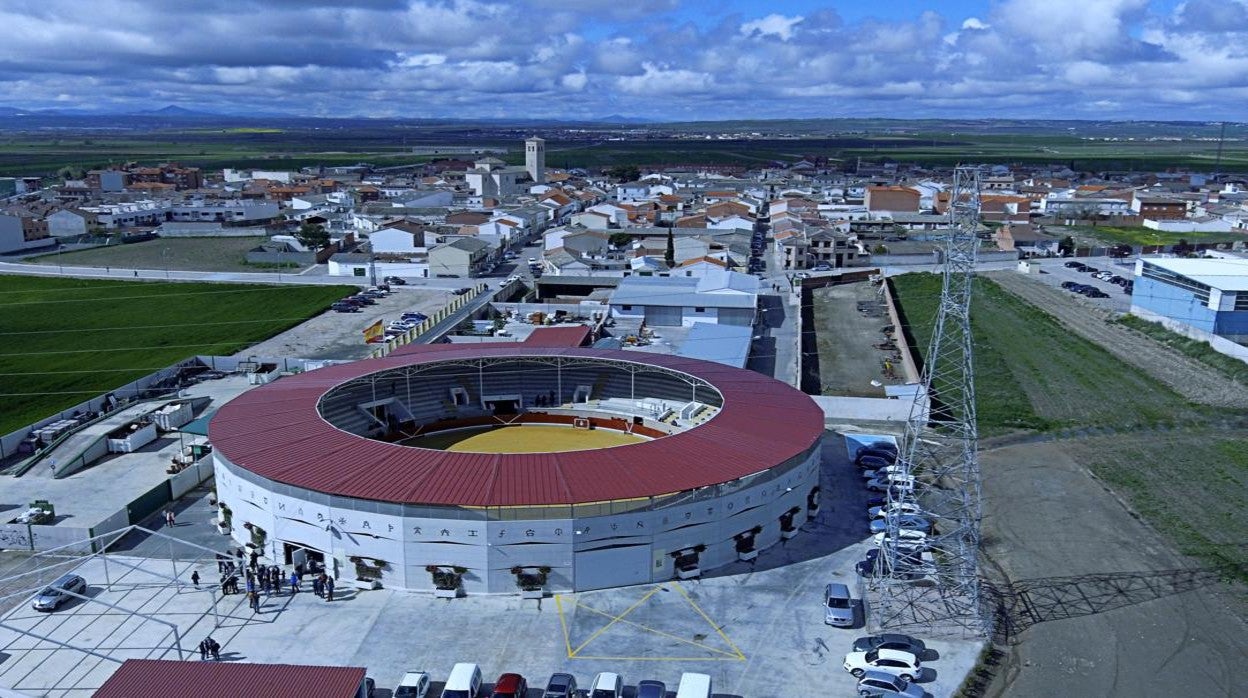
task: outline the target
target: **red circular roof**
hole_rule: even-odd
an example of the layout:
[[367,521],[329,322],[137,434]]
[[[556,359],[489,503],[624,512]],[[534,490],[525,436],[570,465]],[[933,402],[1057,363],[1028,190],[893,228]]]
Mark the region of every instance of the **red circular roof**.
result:
[[[808,450],[823,434],[823,413],[809,397],[788,385],[755,372],[711,362],[666,355],[572,348],[527,348],[521,345],[443,345],[434,345],[417,352],[332,366],[285,378],[242,394],[222,407],[210,421],[209,436],[217,452],[232,463],[270,480],[334,495],[400,503],[463,506],[510,506],[570,504],[657,496],[721,483],[766,470]],[[712,384],[724,398],[720,412],[701,426],[651,441],[593,450],[525,454],[457,453],[392,444],[345,432],[327,423],[316,410],[324,393],[349,380],[404,366],[468,359],[537,356],[596,358],[662,367],[691,375]]]

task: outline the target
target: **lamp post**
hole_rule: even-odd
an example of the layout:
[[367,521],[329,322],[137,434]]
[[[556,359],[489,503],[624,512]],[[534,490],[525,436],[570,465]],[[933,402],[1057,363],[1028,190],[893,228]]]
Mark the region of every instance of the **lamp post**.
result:
[[169,251],[167,247],[163,247],[161,251],[161,255],[166,277],[166,281],[170,279],[169,264],[168,259]]
[[57,251],[58,273],[63,276],[64,275],[63,264],[61,254],[65,245],[58,243],[57,247]]

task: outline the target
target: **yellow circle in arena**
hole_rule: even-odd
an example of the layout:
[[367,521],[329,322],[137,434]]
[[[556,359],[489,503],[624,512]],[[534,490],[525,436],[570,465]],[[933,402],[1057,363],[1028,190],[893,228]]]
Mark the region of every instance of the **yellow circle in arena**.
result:
[[575,451],[604,448],[643,442],[650,439],[622,432],[600,429],[589,430],[557,426],[509,426],[493,428],[461,430],[421,437],[405,441],[404,445],[456,452],[489,453],[541,453]]

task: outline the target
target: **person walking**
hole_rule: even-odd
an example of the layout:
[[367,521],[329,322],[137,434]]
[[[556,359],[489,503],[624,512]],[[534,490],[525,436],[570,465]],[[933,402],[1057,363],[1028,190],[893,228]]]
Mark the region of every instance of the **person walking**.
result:
[[175,514],[171,508],[165,510],[166,525],[170,527],[175,526]]
[[259,594],[253,590],[248,592],[249,605],[253,612],[259,612],[260,604]]
[[292,596],[300,591],[299,587],[300,581],[299,576],[295,572],[291,572],[289,579],[289,582]]
[[322,586],[322,580],[320,576],[315,576],[312,583],[313,585],[313,592],[317,597],[321,597],[323,593]]
[[271,571],[271,581],[275,595],[280,595],[281,592],[280,587],[283,580],[283,576],[278,568],[274,566]]
[[238,581],[238,575],[231,574],[228,581],[230,592],[232,594],[239,594]]
[[195,589],[199,590],[200,575],[199,577],[198,571],[193,571],[191,576],[191,580]]
[[219,552],[215,555],[218,567],[218,573],[226,573],[226,558],[223,554]]
[[334,578],[331,576],[325,580],[326,600],[328,602],[333,602],[334,582]]
[[229,577],[223,573],[220,578],[220,584],[221,592],[223,596],[230,594],[229,587]]
[[209,640],[206,638],[199,643],[198,647],[201,657],[201,661],[205,661],[208,659],[210,651],[209,648]]
[[214,661],[220,661],[220,653],[221,645],[210,636],[207,640],[209,646],[208,648]]

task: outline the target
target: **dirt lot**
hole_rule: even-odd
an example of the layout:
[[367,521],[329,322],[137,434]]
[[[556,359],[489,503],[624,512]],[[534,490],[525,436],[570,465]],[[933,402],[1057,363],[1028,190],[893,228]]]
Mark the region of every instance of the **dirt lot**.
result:
[[[217,238],[165,238],[130,244],[121,244],[31,258],[30,262],[46,265],[60,265],[138,269],[168,269],[198,271],[239,272],[276,271],[276,268],[246,264],[245,253],[267,239],[263,237]],[[282,268],[283,272],[297,273],[307,267]]]
[[877,287],[865,282],[826,287],[812,291],[814,317],[817,334],[818,366],[822,394],[867,397],[885,397],[884,388],[870,385],[872,379],[888,384],[901,384],[905,380],[899,361],[895,367],[896,378],[887,379],[882,372],[880,361],[896,352],[877,349],[871,345],[888,339],[880,330],[891,322],[885,311],[866,316],[858,311],[858,303],[882,304],[882,298],[877,293]]
[[1049,313],[1070,330],[1100,346],[1128,364],[1152,375],[1178,393],[1192,402],[1220,407],[1248,408],[1248,393],[1240,386],[1229,384],[1225,377],[1213,369],[1175,350],[1122,326],[1107,322],[1112,316],[1110,312],[1083,302],[1079,298],[1034,279],[1015,273],[1002,272],[986,274],[1003,287]]
[[395,321],[402,312],[413,310],[430,316],[455,297],[449,291],[400,287],[395,292],[359,313],[340,313],[328,311],[298,326],[251,347],[242,352],[249,355],[298,357],[316,359],[359,359],[368,356],[370,346],[363,342],[362,330],[377,320]]
[[[1078,461],[1108,445],[1103,439],[1081,443],[1039,443],[983,451],[984,551],[1011,583],[997,585],[1002,633],[996,638],[1010,647],[1010,656],[991,694],[1014,697],[1085,696],[1226,696],[1240,694],[1242,662],[1248,654],[1248,629],[1224,596],[1228,589],[1218,581],[1218,576],[1173,552],[1169,545]],[[1135,435],[1108,437],[1129,444]]]

